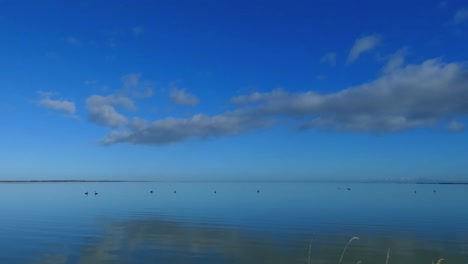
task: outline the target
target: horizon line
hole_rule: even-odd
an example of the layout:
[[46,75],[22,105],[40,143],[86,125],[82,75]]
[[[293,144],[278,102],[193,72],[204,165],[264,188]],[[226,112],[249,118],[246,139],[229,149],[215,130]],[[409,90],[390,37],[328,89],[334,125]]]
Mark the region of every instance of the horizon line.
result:
[[313,183],[382,183],[405,184],[468,184],[468,180],[446,180],[442,181],[436,180],[404,180],[392,179],[388,180],[370,179],[347,180],[329,179],[325,180],[315,179],[295,179],[283,180],[279,179],[265,180],[260,179],[258,180],[241,179],[211,180],[165,180],[159,179],[161,180],[79,180],[75,179],[69,180],[62,179],[58,180],[0,180],[0,183],[110,183],[153,182],[191,182],[195,183],[199,182],[228,183],[244,182],[261,183],[261,182],[268,183],[289,183],[287,182],[294,183],[306,182]]

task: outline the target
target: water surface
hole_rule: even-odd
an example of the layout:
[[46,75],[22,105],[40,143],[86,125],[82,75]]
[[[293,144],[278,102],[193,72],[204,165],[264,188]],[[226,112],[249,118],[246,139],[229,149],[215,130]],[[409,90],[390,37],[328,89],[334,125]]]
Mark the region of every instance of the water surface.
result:
[[468,263],[468,211],[465,206],[468,199],[468,185],[360,184],[320,183],[151,183],[32,183],[0,184],[0,238],[0,263],[309,263],[325,263],[338,263],[344,247],[353,236],[361,239],[351,241],[341,263],[385,263],[389,248],[389,263],[429,264],[443,258],[445,263]]

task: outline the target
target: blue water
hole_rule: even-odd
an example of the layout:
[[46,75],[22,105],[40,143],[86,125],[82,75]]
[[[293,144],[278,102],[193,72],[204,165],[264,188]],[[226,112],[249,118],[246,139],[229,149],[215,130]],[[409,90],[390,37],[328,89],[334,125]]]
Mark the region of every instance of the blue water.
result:
[[338,263],[344,247],[351,238],[356,236],[361,239],[351,241],[341,263],[385,263],[389,248],[389,263],[430,263],[444,257],[443,263],[468,263],[468,185],[360,184],[322,183],[153,183],[34,183],[0,184],[0,263],[308,263],[310,255],[310,263]]

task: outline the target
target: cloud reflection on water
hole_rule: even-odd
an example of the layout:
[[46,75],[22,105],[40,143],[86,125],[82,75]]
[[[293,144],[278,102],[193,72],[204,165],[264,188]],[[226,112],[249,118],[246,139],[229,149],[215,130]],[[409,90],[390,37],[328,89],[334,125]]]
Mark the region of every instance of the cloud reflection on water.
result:
[[[55,264],[68,263],[90,264],[97,263],[251,263],[307,263],[309,242],[312,237],[311,260],[315,263],[337,263],[342,250],[349,237],[339,236],[330,236],[314,237],[312,233],[292,236],[279,235],[261,231],[219,226],[211,226],[158,219],[134,219],[123,221],[106,221],[102,223],[103,231],[100,237],[89,237],[83,240],[76,256],[56,255],[44,255],[37,263],[51,263]],[[387,249],[391,248],[391,263],[409,264],[430,263],[433,259],[444,258],[451,263],[466,263],[468,259],[468,250],[467,245],[456,248],[451,245],[420,240],[413,238],[392,238],[381,236],[370,235],[352,243],[349,247],[342,263],[355,263],[359,261],[366,263],[385,263]]]

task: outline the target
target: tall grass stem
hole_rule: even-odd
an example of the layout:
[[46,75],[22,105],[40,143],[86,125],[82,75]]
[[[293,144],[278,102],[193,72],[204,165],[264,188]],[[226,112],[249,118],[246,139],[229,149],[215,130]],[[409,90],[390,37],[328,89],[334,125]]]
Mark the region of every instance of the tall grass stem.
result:
[[339,264],[341,264],[343,257],[347,249],[347,248],[352,241],[355,240],[359,240],[359,237],[352,237],[348,242],[344,248],[344,249],[341,255],[340,259]]

